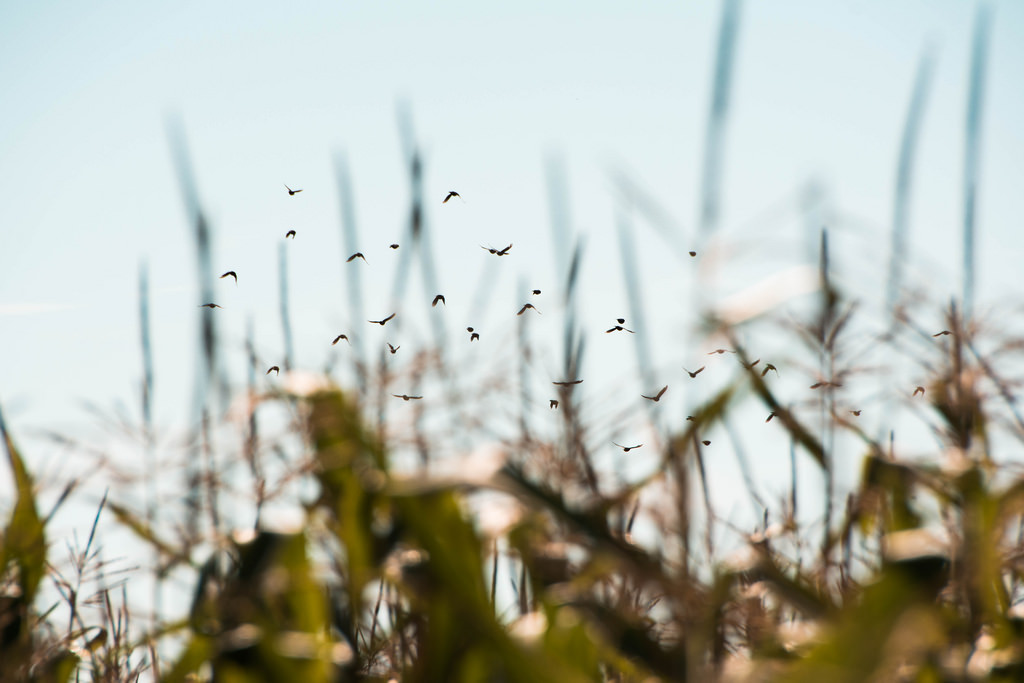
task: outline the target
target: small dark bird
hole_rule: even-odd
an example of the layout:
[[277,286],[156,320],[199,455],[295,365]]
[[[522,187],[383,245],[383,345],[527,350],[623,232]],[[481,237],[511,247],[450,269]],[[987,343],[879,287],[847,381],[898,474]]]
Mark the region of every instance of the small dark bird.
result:
[[635,446],[624,446],[613,441],[612,443],[618,447],[622,448],[624,452],[628,452],[633,449],[639,448],[643,446],[643,444],[639,444]]
[[841,387],[842,385],[838,383],[831,382],[825,381],[820,381],[810,386],[810,389],[818,389],[818,388],[831,386],[836,387]]
[[442,202],[443,204],[448,202],[452,197],[459,197],[461,200],[461,196],[455,191],[449,191],[447,195]]
[[214,303],[207,303],[199,306],[200,307],[206,307],[212,309],[223,308],[223,307]]
[[557,409],[559,405],[559,401],[555,399],[549,399],[549,407],[552,409]]
[[635,333],[634,331],[624,327],[621,325],[616,325],[606,331],[606,333],[610,333],[618,331],[623,331],[631,333]]
[[480,339],[480,335],[478,333],[474,332],[470,334],[470,342],[475,341]]
[[698,370],[694,371],[690,371],[684,367],[683,368],[691,378],[694,378],[704,370],[706,366],[701,366]]
[[624,326],[625,320],[624,318],[617,318],[616,321],[619,324]]
[[285,238],[293,238],[297,235],[295,230],[290,230],[286,233]]
[[728,352],[729,353],[736,353],[736,352],[732,350],[720,348],[715,350],[708,353],[707,355],[713,355],[717,354],[720,355]]
[[267,370],[266,374],[268,375],[272,372],[274,372],[279,375],[279,367],[275,365],[276,366],[272,366]]
[[475,328],[471,327],[471,326],[466,328],[466,331],[471,333],[475,330],[473,329]]
[[396,347],[392,345],[389,343],[387,343],[388,346],[391,354],[393,355],[397,353],[397,351],[400,347],[401,346]]
[[696,251],[690,251],[688,252],[691,257],[695,257],[697,253]]
[[933,338],[946,335],[950,335],[952,333],[948,330],[944,330],[940,332],[932,335]]
[[701,443],[706,446],[709,446],[711,442],[710,440],[703,440]]
[[432,307],[436,307],[439,302],[446,306],[446,302],[445,297],[441,294],[437,294],[431,303]]
[[925,388],[921,386],[917,386],[914,392],[913,391],[913,396],[917,396],[919,394],[924,395],[925,393]]
[[758,360],[753,361],[748,364],[749,363],[743,363],[741,360],[741,364],[747,369],[750,370],[760,362],[760,359],[756,359]]
[[340,340],[344,339],[346,342],[351,343],[348,338],[346,334],[340,334],[332,341],[332,345],[336,345]]
[[778,372],[776,367],[772,363],[767,363],[762,371],[761,377],[763,377],[770,371],[774,371],[778,377]]
[[535,289],[531,291],[533,295],[539,295],[541,294],[541,290],[539,289]]
[[569,381],[553,381],[553,385],[564,386],[577,385],[583,382],[582,378],[577,380]]
[[364,256],[361,252],[357,252],[347,258],[346,262],[351,262],[357,258],[364,260],[364,263],[367,262]]
[[695,420],[694,416],[690,415],[692,416],[687,416],[686,419],[688,421],[695,421]]
[[531,309],[535,311],[540,315],[540,311],[534,307],[531,303],[527,303],[518,311],[517,315],[522,315],[526,310]]
[[233,277],[237,285],[237,274],[233,271],[227,271],[219,277],[219,279],[223,279],[229,276]]
[[658,402],[662,396],[667,390],[668,386],[666,384],[655,396],[640,395],[644,398],[656,402]]
[[857,417],[861,416],[862,410],[850,410],[849,412],[853,415]]
[[395,250],[397,250],[398,249],[400,245],[397,243],[393,243],[388,246],[392,249]]
[[392,314],[385,318],[381,320],[368,320],[368,322],[378,324],[383,326],[390,320],[395,317],[396,313],[392,313]]
[[289,196],[294,196],[294,195],[303,191],[302,189],[298,189],[294,190],[289,187],[285,184],[285,186],[289,194]]
[[766,423],[770,422],[777,414],[777,413],[773,411],[771,412],[770,412],[765,422]]
[[405,401],[414,400],[418,400],[424,398],[421,396],[415,396],[392,394],[394,397],[403,399]]
[[508,255],[509,250],[514,246],[510,243],[508,246],[503,249],[499,250],[492,247],[485,247],[480,244],[481,248],[487,251],[492,254],[499,256],[503,256]]

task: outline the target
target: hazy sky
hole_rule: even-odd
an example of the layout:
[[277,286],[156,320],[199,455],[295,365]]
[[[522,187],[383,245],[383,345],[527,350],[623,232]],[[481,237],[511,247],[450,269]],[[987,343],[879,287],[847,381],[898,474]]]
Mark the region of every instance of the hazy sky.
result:
[[[199,315],[193,244],[168,142],[168,120],[182,123],[202,202],[214,230],[214,269],[237,271],[239,282],[217,281],[217,314],[236,381],[242,381],[241,350],[246,320],[253,320],[261,360],[276,363],[283,353],[277,301],[277,253],[286,229],[298,231],[288,253],[297,364],[322,368],[335,335],[354,330],[381,345],[387,334],[349,316],[342,269],[363,267],[366,317],[384,317],[397,254],[386,246],[401,239],[410,199],[395,111],[406,103],[424,156],[428,216],[452,340],[467,323],[481,328],[484,357],[513,338],[519,283],[557,293],[544,164],[553,157],[565,164],[572,229],[587,238],[581,297],[594,396],[624,382],[629,391],[641,390],[628,341],[602,332],[624,310],[610,170],[628,170],[673,216],[684,244],[696,234],[701,163],[721,2],[555,2],[505,3],[217,3],[37,2],[0,4],[0,398],[15,426],[67,426],[87,422],[76,401],[123,402],[136,412],[140,376],[137,276],[143,259],[150,268],[158,421],[172,425],[187,417]],[[792,200],[811,179],[823,187],[837,245],[840,278],[869,308],[881,304],[897,151],[915,73],[925,48],[933,49],[935,67],[916,164],[910,242],[916,268],[939,300],[958,293],[967,73],[975,2],[803,1],[742,3],[726,142],[722,231],[742,247],[747,269],[734,270],[726,290],[805,261],[804,220]],[[979,289],[982,302],[1006,304],[1021,294],[1024,132],[1024,3],[995,1],[985,100],[979,214]],[[637,218],[634,225],[651,320],[650,343],[665,383],[681,382],[679,364],[697,365],[706,348],[680,345],[691,279],[655,232]],[[334,158],[343,152],[352,175],[364,263],[344,264]],[[561,330],[559,301],[541,296],[533,335],[556,356]],[[492,309],[479,320],[468,320],[473,292],[483,272],[496,271]],[[415,279],[405,308],[425,319],[429,298]],[[407,350],[427,340],[426,326],[409,325],[401,342]],[[499,262],[478,246],[511,244],[511,256]],[[449,189],[459,190],[465,201],[440,204]],[[289,198],[283,183],[306,190]]]

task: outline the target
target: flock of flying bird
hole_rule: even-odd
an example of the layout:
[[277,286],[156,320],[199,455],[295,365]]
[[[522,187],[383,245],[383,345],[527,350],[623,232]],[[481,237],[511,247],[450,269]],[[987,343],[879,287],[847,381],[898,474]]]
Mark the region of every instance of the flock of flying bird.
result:
[[[635,330],[625,328],[625,318],[616,318],[616,324],[606,330],[606,333],[624,332],[635,335]],[[551,382],[563,391],[567,391],[583,382],[582,378]],[[513,247],[512,242],[502,249],[480,245],[482,249],[496,256],[507,256]],[[659,402],[668,389],[668,384],[652,395],[641,394],[641,398],[655,402]],[[820,381],[810,385],[811,390],[825,387],[840,387],[842,384],[826,381]],[[765,363],[761,372],[761,378],[771,371],[778,375],[778,370],[772,363]],[[397,315],[393,313],[379,320],[368,320],[367,322],[383,326]],[[436,294],[430,306],[447,305],[443,294]],[[694,380],[707,366],[702,366],[693,371],[683,367],[684,371]],[[525,303],[516,315],[523,315],[528,309],[541,313],[532,303]],[[419,400],[424,396],[413,396],[405,394],[391,394],[404,401]],[[233,278],[237,286],[238,276],[233,269],[222,274],[218,279]],[[466,327],[471,342],[479,340],[481,335],[471,327]],[[462,198],[457,191],[449,191],[441,203],[446,204],[453,198]],[[643,443],[631,446],[626,446],[613,441],[614,445],[620,448],[625,452],[642,447]],[[362,252],[356,252],[346,259],[347,264],[359,258],[368,263]],[[719,355],[736,352],[732,350],[720,348],[712,351],[706,355]],[[344,340],[349,343],[347,334],[340,334],[331,341],[333,346]],[[266,373],[279,375],[281,369],[275,364],[269,368]],[[224,307],[212,302],[199,305],[211,309],[219,309]],[[289,196],[295,196],[304,189],[293,189],[285,185]],[[392,355],[396,354],[400,347],[387,342],[388,349]],[[549,407],[556,410],[559,406],[559,399],[549,399]],[[749,363],[742,363],[749,371],[761,361],[757,359]],[[925,391],[924,387],[916,386],[913,396],[923,395]],[[296,231],[292,229],[287,231],[285,238],[295,239]],[[949,330],[944,330],[931,336],[936,337],[953,334]],[[778,414],[772,410],[764,422],[769,422]],[[855,417],[860,416],[862,410],[848,410]],[[400,245],[392,242],[388,247],[393,250],[399,249]],[[541,289],[532,289],[532,295],[541,295]],[[696,256],[696,251],[688,251],[691,258]],[[704,440],[703,445],[710,445],[710,441]]]

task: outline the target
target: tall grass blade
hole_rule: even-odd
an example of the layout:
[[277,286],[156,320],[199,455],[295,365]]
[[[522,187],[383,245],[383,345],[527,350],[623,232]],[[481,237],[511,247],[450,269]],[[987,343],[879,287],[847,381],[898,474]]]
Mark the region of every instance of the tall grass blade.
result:
[[290,320],[288,274],[287,245],[282,241],[279,245],[278,263],[279,281],[279,310],[281,318],[282,331],[285,351],[284,364],[286,371],[294,368],[294,353],[291,322]]
[[963,189],[964,193],[963,220],[963,314],[965,320],[969,320],[973,312],[975,281],[975,223],[981,137],[981,127],[988,46],[991,20],[991,12],[988,5],[982,3],[978,8],[975,21],[969,77],[969,91],[966,118],[966,129]]
[[[629,308],[630,325],[636,334],[632,335],[638,367],[645,387],[652,387],[655,383],[647,332],[647,325],[640,280],[637,267],[635,239],[629,213],[632,205],[622,206],[620,201],[616,221],[618,232],[622,270]],[[653,408],[652,404],[647,408]]]
[[[334,164],[337,181],[341,214],[342,240],[343,247],[342,264],[346,279],[346,289],[349,312],[349,325],[363,325],[366,319],[364,312],[361,282],[361,269],[344,267],[346,258],[359,250],[358,243],[358,234],[351,180],[346,156],[340,153],[335,155]],[[357,360],[354,364],[361,392],[365,394],[367,386],[365,345],[361,334],[348,334]]]

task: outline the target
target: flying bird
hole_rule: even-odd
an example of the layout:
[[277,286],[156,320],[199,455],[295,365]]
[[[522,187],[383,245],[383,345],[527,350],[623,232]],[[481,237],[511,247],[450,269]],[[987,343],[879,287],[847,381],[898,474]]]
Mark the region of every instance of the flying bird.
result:
[[760,359],[756,359],[756,360],[749,363],[744,363],[742,360],[741,363],[746,369],[751,370],[760,362]]
[[540,311],[534,307],[531,303],[527,303],[518,311],[517,315],[522,315],[526,310],[531,309],[535,311],[540,315]]
[[363,259],[365,264],[367,262],[364,256],[361,252],[356,252],[347,258],[346,262],[351,262],[357,258]]
[[395,250],[397,250],[398,249],[400,245],[397,243],[393,243],[388,246],[392,249]]
[[950,335],[952,333],[948,330],[944,330],[942,331],[932,335],[933,338],[946,335]]
[[388,346],[391,354],[393,355],[397,353],[397,351],[400,347],[401,346],[396,347],[392,345],[389,343],[387,343]]
[[378,324],[383,326],[390,320],[395,317],[396,313],[392,313],[392,314],[385,318],[381,320],[368,320],[368,322]]
[[624,446],[613,441],[612,443],[618,447],[623,449],[624,452],[628,452],[633,449],[639,448],[643,446],[643,444],[639,444],[635,446]]
[[452,197],[457,197],[461,199],[461,197],[458,192],[454,191],[449,191],[447,195],[442,202],[444,204],[448,202]]
[[470,334],[470,342],[475,341],[480,339],[480,335],[478,333],[474,332]]
[[654,396],[640,395],[644,398],[656,402],[658,402],[662,396],[667,390],[668,386],[666,385]]
[[279,367],[275,365],[276,366],[272,366],[267,370],[266,374],[268,375],[272,372],[275,372],[275,374],[279,375]]
[[403,399],[405,401],[414,400],[418,400],[424,398],[421,396],[415,396],[392,394],[394,397]]
[[696,251],[690,251],[688,252],[691,257],[695,257],[697,253]]
[[857,417],[861,416],[862,410],[850,410],[849,412],[853,415]]
[[624,326],[625,320],[624,318],[617,318],[616,321],[619,324]]
[[235,281],[236,285],[237,283],[237,274],[233,271],[227,271],[219,277],[219,279],[223,279],[229,276],[233,277]]
[[770,363],[766,363],[763,370],[762,369],[761,377],[763,377],[770,371],[774,371],[778,377],[778,373],[779,374],[776,367]]
[[295,230],[290,230],[286,233],[285,238],[293,238],[297,235]]
[[531,291],[533,295],[539,295],[541,294],[541,290],[539,289],[535,289]]
[[631,333],[635,333],[634,331],[624,327],[620,323],[607,330],[606,329],[606,333],[610,333],[618,331],[623,331]]
[[810,389],[818,389],[818,388],[831,386],[835,387],[839,387],[843,386],[839,383],[837,383],[826,381],[820,381],[810,386]]
[[917,386],[912,396],[916,396],[919,394],[924,395],[925,393],[925,388],[921,386]]
[[289,187],[285,184],[285,186],[289,194],[289,196],[294,196],[294,195],[303,191],[302,189],[298,189],[294,190]]
[[736,353],[735,351],[727,349],[719,348],[708,353],[707,355],[714,355],[716,354],[721,355],[725,353]]
[[434,298],[431,305],[434,307],[440,302],[446,306],[446,302],[445,297],[441,294],[437,294]]
[[771,411],[765,421],[765,423],[767,423],[771,421],[778,414],[774,411]]
[[200,307],[204,307],[212,309],[224,308],[223,307],[214,303],[208,303],[198,306]]
[[701,443],[706,446],[709,446],[711,442],[710,440],[703,440]]
[[694,378],[704,370],[706,366],[702,366],[695,371],[690,371],[684,367],[683,368],[691,378]]
[[336,345],[339,341],[343,339],[347,342],[350,343],[350,342],[346,334],[340,334],[332,341],[332,345]]
[[559,405],[559,401],[555,399],[549,399],[549,407],[552,409],[557,409]]
[[466,331],[472,333],[474,330],[475,329],[471,326],[470,326],[466,328]]
[[553,385],[564,386],[577,385],[583,382],[582,378],[577,380],[569,381],[553,381]]
[[512,248],[513,244],[511,242],[508,246],[503,249],[499,250],[492,247],[485,247],[480,244],[481,248],[487,251],[492,254],[499,256],[503,256],[508,255],[509,250]]

